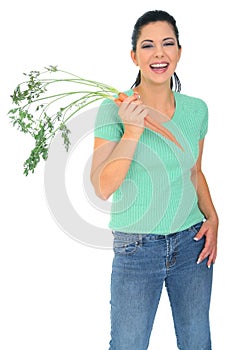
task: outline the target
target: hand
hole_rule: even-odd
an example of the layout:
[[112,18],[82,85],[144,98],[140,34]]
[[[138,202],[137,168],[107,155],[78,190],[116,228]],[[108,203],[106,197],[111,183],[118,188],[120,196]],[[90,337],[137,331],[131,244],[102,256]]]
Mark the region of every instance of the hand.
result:
[[130,134],[140,135],[143,133],[145,125],[145,118],[148,114],[148,112],[147,108],[139,99],[138,95],[134,93],[134,95],[127,97],[121,102],[118,103],[116,102],[119,106],[119,111],[118,113],[124,124],[125,132]]
[[[139,138],[143,132],[145,127],[146,127],[162,135],[166,138],[173,142],[183,151],[185,150],[183,148],[172,133],[162,125],[160,119],[167,120],[166,118],[159,113],[159,123],[157,120],[157,111],[153,110],[142,103],[137,93],[129,97],[123,93],[119,93],[119,97],[114,99],[115,103],[120,107],[119,111],[119,115],[123,122],[124,123],[126,135],[135,136]],[[156,115],[155,121],[150,115],[151,111],[153,115]]]
[[217,255],[217,245],[218,225],[218,221],[216,220],[207,219],[203,224],[201,228],[194,238],[194,240],[199,240],[205,236],[206,239],[204,247],[200,254],[197,262],[198,264],[208,257],[207,267],[210,268],[211,264],[215,263],[215,262]]

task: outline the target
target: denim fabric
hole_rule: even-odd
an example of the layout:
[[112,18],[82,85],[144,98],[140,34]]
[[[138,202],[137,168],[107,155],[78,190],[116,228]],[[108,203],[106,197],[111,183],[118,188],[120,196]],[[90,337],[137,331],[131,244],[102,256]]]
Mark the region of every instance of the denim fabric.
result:
[[197,260],[205,242],[204,238],[198,241],[193,239],[203,223],[199,223],[186,230],[171,235],[143,234],[129,234],[115,231],[113,245],[114,253],[111,282],[111,338],[109,350],[148,350],[149,341],[164,282],[168,292],[174,323],[178,349],[183,350],[211,350],[209,315],[213,268],[207,268],[207,259],[197,265]]

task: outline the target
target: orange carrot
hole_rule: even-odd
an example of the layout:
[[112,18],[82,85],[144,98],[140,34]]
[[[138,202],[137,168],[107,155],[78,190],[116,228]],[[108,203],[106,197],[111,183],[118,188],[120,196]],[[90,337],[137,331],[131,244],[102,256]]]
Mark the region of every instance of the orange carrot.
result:
[[122,102],[119,98],[115,98],[114,101],[118,106],[120,106]]
[[122,102],[124,101],[124,99],[128,97],[125,93],[120,92],[118,95],[118,99]]
[[168,129],[161,125],[156,122],[155,122],[149,115],[144,118],[145,122],[145,126],[156,132],[160,133],[161,134],[168,139],[176,144],[180,149],[184,151],[183,147],[180,144],[176,139],[175,137]]
[[124,99],[128,97],[125,93],[120,92],[118,95],[118,97],[114,99],[114,101],[119,107],[120,105],[124,100]]

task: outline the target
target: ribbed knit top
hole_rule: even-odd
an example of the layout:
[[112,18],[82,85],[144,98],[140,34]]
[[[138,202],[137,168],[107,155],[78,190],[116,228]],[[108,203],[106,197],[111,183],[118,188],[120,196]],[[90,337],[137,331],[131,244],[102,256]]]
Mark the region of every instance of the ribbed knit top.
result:
[[[162,124],[170,130],[184,149],[184,152],[172,142],[161,135],[147,128],[146,127],[139,141],[131,164],[125,179],[121,185],[114,193],[112,197],[111,218],[108,226],[113,230],[129,233],[151,233],[164,235],[183,230],[203,220],[204,216],[198,206],[198,200],[196,190],[191,180],[191,169],[196,163],[199,152],[199,140],[203,139],[207,131],[208,119],[208,111],[206,103],[201,99],[174,92],[176,108],[172,119]],[[118,108],[112,100],[107,99],[103,101],[99,108],[96,119],[94,136],[119,143],[124,131],[123,123],[118,115]],[[126,95],[133,95],[133,90],[126,91]]]

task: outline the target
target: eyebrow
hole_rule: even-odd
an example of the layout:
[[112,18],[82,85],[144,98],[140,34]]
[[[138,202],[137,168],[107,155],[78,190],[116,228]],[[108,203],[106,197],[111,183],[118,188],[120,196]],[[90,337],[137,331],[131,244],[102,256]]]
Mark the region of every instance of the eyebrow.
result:
[[168,38],[164,38],[163,41],[170,40],[175,40],[175,38],[171,37],[166,37]]
[[[175,42],[175,38],[171,37],[167,37],[162,40],[163,42],[169,40],[174,40]],[[145,42],[149,42],[153,43],[153,40],[149,39],[146,39],[142,41],[141,44]]]

